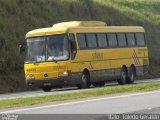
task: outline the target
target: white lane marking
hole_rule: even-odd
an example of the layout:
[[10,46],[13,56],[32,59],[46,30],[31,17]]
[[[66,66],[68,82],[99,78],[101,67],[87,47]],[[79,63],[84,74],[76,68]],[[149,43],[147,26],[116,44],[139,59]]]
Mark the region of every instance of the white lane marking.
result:
[[156,93],[160,93],[160,91],[151,91],[153,92],[149,92],[137,93],[125,95],[116,96],[112,97],[107,97],[96,99],[87,100],[81,101],[72,102],[59,104],[49,105],[37,107],[31,108],[27,108],[15,110],[13,110],[1,112],[0,113],[1,114],[14,113],[19,112],[32,110],[41,109],[49,108],[62,106],[69,105],[78,104],[88,102],[94,102],[104,100],[116,99],[121,98],[130,97],[135,96],[146,95]]

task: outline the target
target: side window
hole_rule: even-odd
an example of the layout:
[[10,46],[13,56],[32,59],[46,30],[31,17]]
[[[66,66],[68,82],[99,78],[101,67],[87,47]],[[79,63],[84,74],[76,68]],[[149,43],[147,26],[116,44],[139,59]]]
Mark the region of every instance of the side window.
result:
[[98,43],[99,47],[107,47],[108,46],[107,41],[106,34],[102,34],[104,33],[100,34],[101,33],[98,34],[97,35]]
[[126,40],[125,33],[119,33],[117,34],[118,42],[119,46],[121,47],[125,47],[127,44]]
[[127,41],[129,46],[135,46],[136,45],[134,33],[127,33]]
[[93,48],[97,47],[96,35],[91,33],[90,34],[86,34],[87,44],[88,44],[88,48]]
[[117,45],[117,41],[116,34],[114,33],[109,33],[107,34],[109,45],[109,47],[116,47]]
[[82,49],[86,48],[87,46],[85,38],[85,34],[77,34],[77,37],[79,48]]
[[136,33],[136,41],[137,45],[142,46],[146,45],[145,44],[145,40],[144,33]]

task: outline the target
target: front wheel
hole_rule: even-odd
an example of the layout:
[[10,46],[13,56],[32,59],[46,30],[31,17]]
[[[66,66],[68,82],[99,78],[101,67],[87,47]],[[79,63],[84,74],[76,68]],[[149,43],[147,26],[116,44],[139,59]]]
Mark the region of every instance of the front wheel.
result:
[[47,86],[45,87],[44,87],[41,89],[45,92],[50,92],[52,88],[53,87]]
[[89,76],[87,74],[83,73],[81,79],[81,83],[78,85],[76,86],[80,89],[84,89],[90,87],[89,78]]

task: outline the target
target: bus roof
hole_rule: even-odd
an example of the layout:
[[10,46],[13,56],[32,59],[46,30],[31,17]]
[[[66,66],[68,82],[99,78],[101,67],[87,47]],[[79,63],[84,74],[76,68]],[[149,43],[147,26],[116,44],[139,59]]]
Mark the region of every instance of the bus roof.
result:
[[56,34],[62,34],[66,33],[67,29],[66,27],[56,28],[51,27],[47,28],[44,28],[33,30],[29,32],[26,34],[26,38],[33,37],[44,36]]
[[139,26],[108,26],[104,27],[87,27],[87,30],[86,27],[81,27],[69,28],[69,32],[73,33],[71,32],[79,33],[77,32],[82,33],[88,33],[86,32],[90,33],[88,32],[99,33],[107,33],[105,32],[110,33],[120,32],[118,33],[122,32],[120,33],[127,32],[145,32],[144,28]]
[[44,36],[58,34],[63,34],[67,32],[79,32],[83,33],[84,31],[84,33],[89,32],[144,32],[144,31],[143,27],[135,26],[106,26],[106,23],[105,22],[97,21],[73,21],[69,22],[64,22],[53,25],[53,27],[45,28],[38,29],[34,30],[31,31],[26,34],[26,38],[33,37]]
[[83,27],[81,26],[86,27],[95,27],[106,26],[106,23],[101,21],[72,21],[70,22],[65,22],[54,24],[53,27]]

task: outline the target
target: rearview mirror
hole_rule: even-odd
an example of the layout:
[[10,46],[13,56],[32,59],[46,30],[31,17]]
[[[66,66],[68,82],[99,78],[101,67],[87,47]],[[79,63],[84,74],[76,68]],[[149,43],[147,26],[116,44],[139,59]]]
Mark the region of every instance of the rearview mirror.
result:
[[25,52],[25,44],[23,43],[19,43],[19,53],[22,54]]

